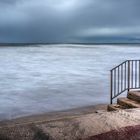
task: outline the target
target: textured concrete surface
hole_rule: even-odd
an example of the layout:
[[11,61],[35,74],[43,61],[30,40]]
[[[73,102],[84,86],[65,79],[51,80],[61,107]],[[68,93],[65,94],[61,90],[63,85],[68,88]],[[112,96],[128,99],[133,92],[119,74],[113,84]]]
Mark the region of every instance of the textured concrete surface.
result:
[[0,140],[95,140],[122,140],[128,139],[135,140],[140,139],[140,109],[135,109],[121,110],[113,112],[109,112],[101,110],[97,111],[97,113],[91,113],[83,114],[73,117],[59,118],[55,120],[50,120],[36,121],[25,123],[16,123],[2,124],[0,128]]
[[135,125],[137,126],[130,126],[121,128],[118,130],[113,130],[108,132],[93,136],[89,137],[85,139],[80,139],[83,140],[140,140],[140,125]]

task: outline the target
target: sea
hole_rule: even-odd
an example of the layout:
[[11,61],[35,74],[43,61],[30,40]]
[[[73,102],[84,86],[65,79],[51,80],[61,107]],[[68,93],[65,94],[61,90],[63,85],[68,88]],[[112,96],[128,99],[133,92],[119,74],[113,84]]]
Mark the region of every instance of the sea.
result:
[[110,70],[117,65],[122,62],[128,59],[140,59],[140,45],[127,44],[123,45],[118,44],[102,45],[92,45],[70,44],[53,44],[49,45],[45,45],[3,46],[0,47],[0,120],[7,119],[17,118],[18,117],[44,113],[49,112],[64,110],[85,106],[95,105],[100,104],[109,104],[110,100]]

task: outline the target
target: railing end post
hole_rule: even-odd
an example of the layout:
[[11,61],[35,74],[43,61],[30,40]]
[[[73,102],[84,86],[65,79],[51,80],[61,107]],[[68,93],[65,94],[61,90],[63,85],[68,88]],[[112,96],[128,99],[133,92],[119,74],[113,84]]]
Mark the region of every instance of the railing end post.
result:
[[113,103],[111,98],[110,103],[111,105]]

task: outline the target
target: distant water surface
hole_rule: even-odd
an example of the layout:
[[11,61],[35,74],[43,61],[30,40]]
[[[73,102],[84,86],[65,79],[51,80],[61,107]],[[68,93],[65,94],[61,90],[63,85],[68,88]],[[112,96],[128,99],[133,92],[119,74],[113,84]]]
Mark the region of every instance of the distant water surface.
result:
[[38,114],[53,111],[73,108],[82,106],[99,104],[104,103],[109,103],[109,82],[110,78],[109,76],[110,72],[109,70],[123,61],[127,59],[140,59],[140,46],[120,45],[36,45],[38,46],[16,47],[0,47],[0,119],[12,118],[27,115]]

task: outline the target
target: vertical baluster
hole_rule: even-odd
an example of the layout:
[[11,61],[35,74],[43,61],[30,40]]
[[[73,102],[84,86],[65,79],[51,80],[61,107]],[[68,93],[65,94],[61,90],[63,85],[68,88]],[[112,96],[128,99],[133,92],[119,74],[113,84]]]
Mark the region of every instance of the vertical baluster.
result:
[[111,83],[110,90],[110,104],[112,104],[112,81],[113,83],[112,78],[112,69],[111,72],[110,79],[111,77],[110,82],[111,82],[110,85]]
[[114,92],[116,96],[116,68],[114,71]]
[[121,92],[123,89],[123,63],[121,66]]
[[119,92],[119,79],[120,81],[119,76],[119,66],[118,69],[118,94]]
[[135,62],[135,89],[137,86],[137,59]]
[[139,84],[138,84],[140,88],[140,59],[139,61]]
[[128,60],[128,75],[127,88],[129,92],[130,89],[130,60]]
[[132,59],[131,68],[131,72],[132,70],[131,77],[131,88],[133,88],[133,61]]
[[125,80],[124,86],[125,84],[125,90],[126,88],[126,79],[127,81],[126,77],[126,73],[127,75],[126,70],[126,61],[125,64],[125,78],[124,82]]
[[115,95],[114,86],[115,81],[114,83],[114,70],[112,70],[112,99]]

